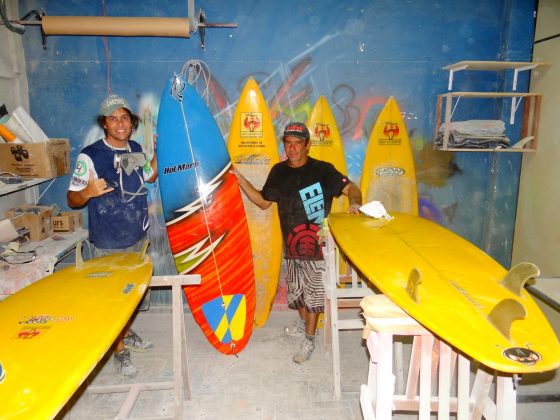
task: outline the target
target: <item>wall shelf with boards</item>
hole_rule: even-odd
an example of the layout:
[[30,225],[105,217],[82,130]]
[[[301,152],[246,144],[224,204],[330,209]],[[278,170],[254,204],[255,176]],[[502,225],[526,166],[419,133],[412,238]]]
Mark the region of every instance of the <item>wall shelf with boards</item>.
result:
[[[436,138],[441,133],[440,128],[443,120],[443,138],[441,147],[435,147],[439,150],[450,151],[505,152],[535,152],[537,144],[538,124],[540,112],[542,94],[538,93],[519,93],[467,92],[450,92],[450,93],[438,95],[437,101],[436,118],[436,130],[435,134]],[[451,128],[451,121],[454,109],[462,98],[468,98],[472,99],[481,98],[486,99],[521,98],[526,102],[523,108],[521,120],[521,138],[517,141],[513,142],[512,146],[505,148],[484,148],[450,147],[449,143]],[[515,110],[512,105],[512,112],[515,113]],[[521,100],[515,103],[520,104]]]
[[[472,92],[468,91],[458,92],[451,91],[445,94],[438,95],[436,109],[436,120],[434,149],[445,151],[492,152],[535,152],[537,145],[538,124],[540,115],[542,94],[538,93],[516,92],[519,72],[529,71],[541,66],[548,66],[548,63],[536,62],[466,61],[462,61],[442,68],[449,71],[448,90],[452,89],[455,72],[468,70],[481,71],[490,71],[513,70],[512,92]],[[475,125],[489,122],[504,125],[508,124],[520,136],[512,141],[506,137],[504,132],[495,135],[501,140],[496,142],[487,139],[494,138],[482,136],[477,139],[475,133],[473,141],[468,140],[468,135],[460,134],[461,141],[455,141],[454,130],[455,125],[468,126],[469,122]],[[486,105],[490,102],[501,106],[500,110],[509,108],[509,121],[504,123],[499,120],[487,120],[483,118],[466,121],[453,121],[453,115],[461,102],[469,102],[475,110],[486,108],[477,106],[484,101]],[[503,102],[507,100],[511,101],[511,105]]]

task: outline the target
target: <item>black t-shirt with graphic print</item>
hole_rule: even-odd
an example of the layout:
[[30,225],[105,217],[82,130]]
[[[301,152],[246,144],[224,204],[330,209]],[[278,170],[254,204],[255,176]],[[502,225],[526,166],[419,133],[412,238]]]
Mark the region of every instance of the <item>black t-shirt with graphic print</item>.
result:
[[284,244],[285,258],[293,258],[315,260],[322,260],[322,253],[318,238],[318,233],[323,219],[328,216],[331,208],[333,197],[337,197],[350,182],[348,178],[335,169],[332,164],[309,157],[305,165],[295,168],[289,167],[287,161],[280,162],[273,167],[262,189],[263,198],[277,203]]

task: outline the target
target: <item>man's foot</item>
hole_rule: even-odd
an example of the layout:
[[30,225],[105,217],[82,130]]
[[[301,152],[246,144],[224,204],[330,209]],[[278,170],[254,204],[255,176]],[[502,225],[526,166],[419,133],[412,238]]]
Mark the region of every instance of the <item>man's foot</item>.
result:
[[130,351],[125,349],[117,353],[114,353],[114,357],[113,357],[116,370],[118,374],[124,377],[128,378],[132,378],[136,376],[138,372],[136,367],[133,364],[130,357]]
[[300,319],[299,319],[290,325],[285,327],[285,331],[286,335],[297,337],[303,337],[305,334],[305,329],[306,325],[304,320]]
[[145,340],[138,335],[131,329],[130,329],[127,336],[123,338],[123,343],[125,348],[136,352],[146,352],[151,350],[155,346],[151,341]]
[[[304,337],[306,333],[306,324],[304,320],[300,319],[299,320],[290,325],[285,327],[285,334],[289,336],[298,337]],[[319,330],[316,330],[315,335],[316,337],[319,333]]]
[[293,361],[296,363],[301,364],[309,359],[315,347],[315,337],[313,336],[306,335],[302,343],[299,351],[293,357]]

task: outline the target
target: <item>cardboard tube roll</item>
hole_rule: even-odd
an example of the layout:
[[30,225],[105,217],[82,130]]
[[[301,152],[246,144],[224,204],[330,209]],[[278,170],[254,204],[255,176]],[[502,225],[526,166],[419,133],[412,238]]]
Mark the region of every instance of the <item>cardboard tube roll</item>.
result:
[[183,37],[187,38],[190,34],[188,18],[132,17],[79,16],[44,16],[42,19],[42,26],[43,30],[46,35],[86,35],[119,36],[148,36],[171,37]]

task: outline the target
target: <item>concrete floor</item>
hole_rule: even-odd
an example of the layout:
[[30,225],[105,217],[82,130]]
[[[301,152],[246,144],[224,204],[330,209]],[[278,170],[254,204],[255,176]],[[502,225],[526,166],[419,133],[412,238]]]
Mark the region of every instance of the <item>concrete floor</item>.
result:
[[[184,419],[362,419],[359,403],[359,386],[367,381],[368,355],[359,331],[341,332],[341,353],[345,355],[342,363],[343,397],[338,401],[333,400],[331,362],[324,352],[321,332],[316,349],[310,361],[299,366],[290,360],[298,348],[300,340],[284,336],[283,327],[295,319],[295,311],[273,311],[267,325],[254,331],[248,346],[237,357],[221,355],[209,345],[189,313],[186,314],[188,358],[192,397],[185,405]],[[139,313],[132,328],[139,334],[155,342],[156,348],[147,354],[132,353],[133,361],[141,373],[133,382],[172,380],[171,322],[171,309],[166,306],[153,306],[149,311]],[[517,418],[521,420],[560,419],[560,402],[527,403],[522,401],[543,395],[560,394],[558,371],[522,378],[518,392]],[[124,394],[88,394],[84,386],[60,414],[57,419],[71,420],[80,419],[114,419],[124,398]],[[171,391],[151,391],[142,393],[132,414],[133,418],[173,415],[173,395]],[[106,357],[88,381],[95,386],[128,382],[115,376],[112,358]],[[412,419],[418,417],[409,415],[395,415],[394,419]]]

